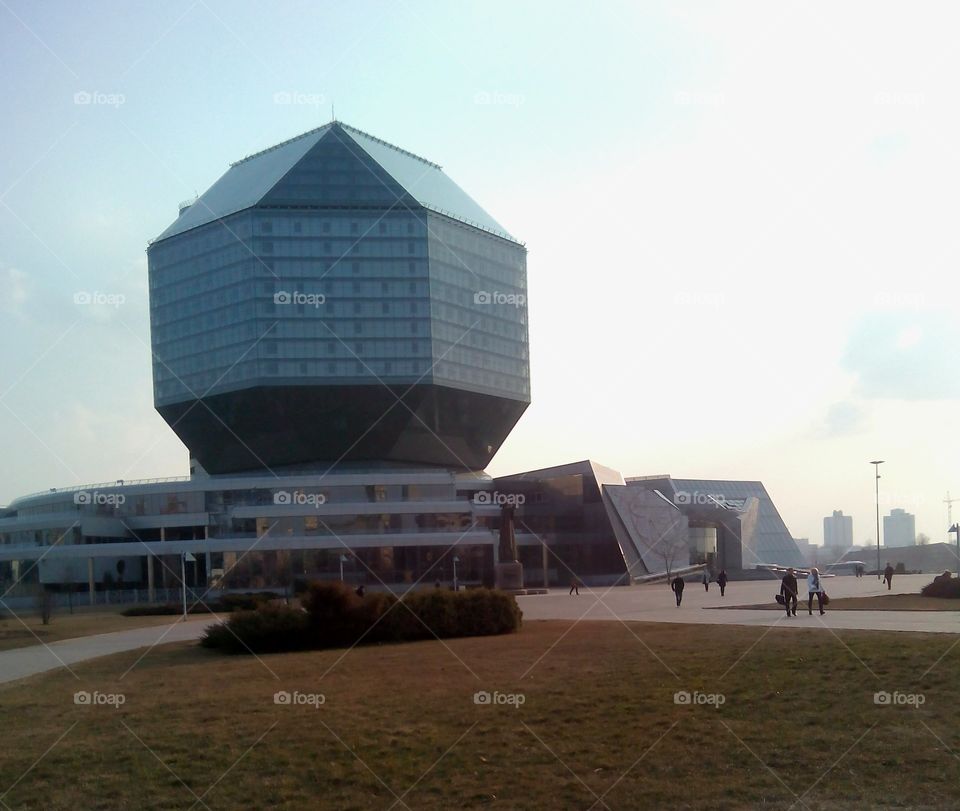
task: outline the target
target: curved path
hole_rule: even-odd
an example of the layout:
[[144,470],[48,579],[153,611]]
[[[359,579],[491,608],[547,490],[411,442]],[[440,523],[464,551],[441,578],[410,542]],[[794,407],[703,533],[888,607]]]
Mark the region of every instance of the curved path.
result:
[[99,657],[160,644],[200,639],[205,628],[211,624],[211,617],[201,619],[83,637],[5,651],[0,652],[0,684]]

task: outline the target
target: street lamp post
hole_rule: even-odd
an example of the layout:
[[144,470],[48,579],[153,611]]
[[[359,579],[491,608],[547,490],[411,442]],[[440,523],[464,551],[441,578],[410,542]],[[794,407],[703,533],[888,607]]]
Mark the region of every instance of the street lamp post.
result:
[[452,559],[453,565],[453,589],[455,592],[458,591],[457,568],[457,564],[460,560],[458,556],[454,555]]
[[876,509],[876,523],[877,545],[877,579],[881,580],[880,567],[880,523],[879,500],[879,482],[880,478],[879,469],[879,465],[884,463],[884,460],[879,460],[869,462],[875,466]]
[[341,582],[344,582],[344,564],[347,560],[345,555],[341,554],[339,558],[340,570],[340,578]]

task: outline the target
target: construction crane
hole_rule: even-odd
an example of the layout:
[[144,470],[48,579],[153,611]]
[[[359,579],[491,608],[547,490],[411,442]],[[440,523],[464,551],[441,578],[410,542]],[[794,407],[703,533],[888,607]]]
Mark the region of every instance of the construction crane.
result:
[[[952,499],[948,490],[944,502],[947,506],[948,512],[948,527],[953,528],[952,509],[952,503],[960,501],[960,498],[956,499]],[[948,530],[948,536],[950,531]]]

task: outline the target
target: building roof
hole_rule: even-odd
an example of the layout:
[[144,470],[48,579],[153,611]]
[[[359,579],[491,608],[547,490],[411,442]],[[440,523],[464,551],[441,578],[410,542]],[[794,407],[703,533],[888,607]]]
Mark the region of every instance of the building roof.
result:
[[346,136],[375,162],[424,208],[485,230],[512,241],[518,241],[451,179],[445,174],[440,166],[340,122],[331,122],[232,164],[225,174],[180,215],[155,241],[162,240],[257,205],[286,174],[333,130]]

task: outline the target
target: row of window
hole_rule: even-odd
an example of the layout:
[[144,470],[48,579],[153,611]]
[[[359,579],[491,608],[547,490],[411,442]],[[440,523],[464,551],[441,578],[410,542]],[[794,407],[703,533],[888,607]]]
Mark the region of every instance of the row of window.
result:
[[422,235],[426,232],[421,222],[407,215],[399,216],[388,214],[375,218],[351,219],[323,217],[293,218],[287,215],[274,219],[260,219],[258,223],[259,233],[263,235],[302,235],[306,236],[347,234],[352,235],[375,233],[381,236]]
[[465,382],[490,389],[492,393],[529,394],[529,382],[525,365],[512,375],[498,373],[443,361],[435,364],[430,359],[412,360],[363,360],[310,361],[262,361],[238,364],[225,373],[220,369],[193,374],[185,373],[174,379],[158,373],[155,377],[155,393],[159,401],[174,401],[207,393],[211,386],[226,388],[232,384],[249,380],[274,377],[287,379],[317,376],[329,385],[345,380],[364,379],[368,382],[376,377],[402,377],[407,379],[430,375],[430,380]]

